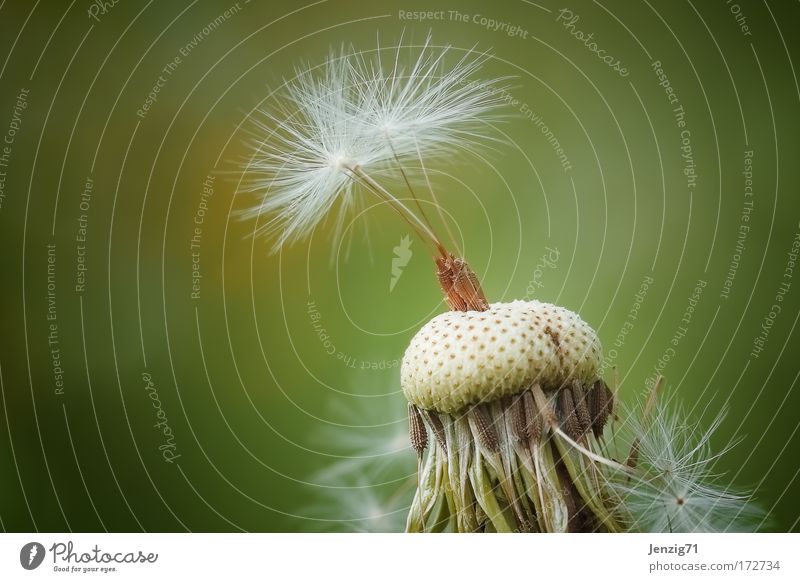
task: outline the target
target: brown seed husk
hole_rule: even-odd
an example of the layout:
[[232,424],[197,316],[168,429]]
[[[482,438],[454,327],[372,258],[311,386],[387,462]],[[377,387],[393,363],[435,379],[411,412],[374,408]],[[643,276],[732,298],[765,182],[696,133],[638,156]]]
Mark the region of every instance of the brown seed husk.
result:
[[559,392],[559,410],[562,421],[562,428],[570,437],[576,441],[580,439],[580,429],[575,409],[572,393],[568,387],[564,387]]
[[595,438],[599,438],[602,434],[605,425],[610,413],[610,391],[602,380],[597,380],[592,386],[588,396],[589,406],[592,428]]
[[[520,531],[549,532],[584,531],[618,531],[622,529],[605,483],[595,462],[572,447],[564,434],[593,450],[600,446],[586,422],[587,408],[596,403],[591,397],[594,385],[546,390],[537,385],[515,395],[471,407],[457,414],[438,413],[430,410],[416,410],[440,446],[429,447],[421,461],[419,485],[409,516],[407,531],[507,532]],[[602,411],[607,414],[608,407],[603,403]],[[601,400],[608,395],[603,389]],[[544,426],[552,428],[545,434]]]
[[409,432],[412,448],[416,451],[418,455],[421,455],[427,446],[428,442],[428,435],[419,409],[414,405],[409,403],[408,407],[409,419]]
[[433,411],[427,410],[424,413],[430,427],[439,445],[440,445],[446,454],[447,451],[447,439],[446,439],[443,425],[437,413]]
[[591,419],[585,394],[581,383],[577,382],[573,382],[570,388],[572,393],[576,416],[578,424],[579,432],[581,436],[585,435],[589,430],[591,426]]

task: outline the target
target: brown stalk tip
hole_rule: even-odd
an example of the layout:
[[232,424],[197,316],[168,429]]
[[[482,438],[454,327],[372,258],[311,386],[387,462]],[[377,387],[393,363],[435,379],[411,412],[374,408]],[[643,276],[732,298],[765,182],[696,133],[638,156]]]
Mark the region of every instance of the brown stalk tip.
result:
[[464,259],[456,257],[450,253],[446,252],[436,259],[438,281],[445,295],[446,302],[453,311],[485,311],[489,309],[489,304],[484,294],[477,277]]

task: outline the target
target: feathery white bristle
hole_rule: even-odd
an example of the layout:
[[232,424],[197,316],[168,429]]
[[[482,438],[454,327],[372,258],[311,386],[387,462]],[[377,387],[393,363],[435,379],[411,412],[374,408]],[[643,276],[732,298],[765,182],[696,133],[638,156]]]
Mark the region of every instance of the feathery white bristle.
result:
[[353,171],[382,177],[397,170],[409,161],[411,166],[460,150],[472,151],[478,143],[490,139],[488,125],[502,101],[497,79],[480,83],[470,80],[487,59],[487,54],[468,51],[453,64],[446,64],[452,48],[434,49],[428,39],[409,69],[402,65],[401,45],[396,48],[391,59],[386,59],[380,48],[367,56],[350,48],[330,55],[320,71],[310,68],[298,71],[272,109],[260,111],[253,128],[255,154],[246,169],[250,176],[244,188],[260,196],[260,202],[242,213],[247,218],[270,216],[258,229],[258,233],[277,234],[276,247],[304,238],[340,203],[335,236],[341,235],[344,217],[360,202],[356,190],[363,182]]
[[[413,475],[416,467],[415,456],[408,439],[408,426],[405,418],[391,416],[390,411],[404,410],[404,400],[394,386],[384,387],[386,398],[350,398],[345,401],[340,397],[332,398],[326,408],[330,424],[320,426],[311,439],[315,449],[328,458],[323,468],[313,474],[309,480],[318,486],[315,495],[317,502],[304,508],[301,512],[316,523],[320,530],[331,531],[397,532],[402,531],[416,480]],[[372,425],[362,425],[365,419],[386,420]]]
[[707,430],[700,432],[697,426],[686,421],[680,410],[671,410],[659,405],[653,412],[652,418],[644,418],[639,414],[632,414],[629,421],[632,435],[638,442],[638,456],[635,476],[621,475],[615,485],[623,500],[623,507],[632,519],[631,531],[663,532],[711,532],[752,531],[758,529],[764,514],[752,503],[750,495],[742,493],[720,483],[720,475],[714,472],[715,462],[729,451],[731,446],[713,455],[710,449],[709,440],[722,421],[724,414],[718,415]]

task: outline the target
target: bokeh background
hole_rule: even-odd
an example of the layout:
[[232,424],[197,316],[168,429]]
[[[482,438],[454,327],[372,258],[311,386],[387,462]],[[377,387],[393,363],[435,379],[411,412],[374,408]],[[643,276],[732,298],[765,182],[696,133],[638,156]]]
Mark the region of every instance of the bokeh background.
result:
[[[350,42],[360,51],[422,42],[430,31],[433,44],[492,51],[482,75],[512,77],[507,119],[495,129],[509,145],[433,168],[438,197],[491,301],[532,298],[568,306],[597,328],[606,350],[607,378],[618,367],[623,401],[633,402],[658,371],[667,377],[665,398],[677,400],[700,425],[727,406],[728,415],[711,442],[716,449],[740,441],[716,466],[732,484],[756,490],[758,501],[771,514],[770,530],[797,531],[800,512],[798,409],[800,272],[795,264],[800,224],[797,40],[798,2],[574,1],[416,2],[322,0],[314,3],[225,1],[96,3],[0,1],[0,132],[4,137],[0,182],[0,527],[8,531],[238,531],[399,530],[413,490],[415,459],[406,442],[406,406],[399,387],[399,359],[415,330],[444,307],[430,260],[417,240],[402,275],[390,291],[393,250],[410,231],[390,210],[367,202],[341,245],[332,241],[330,224],[317,229],[310,240],[271,255],[271,240],[250,238],[254,225],[236,216],[256,200],[238,192],[248,155],[249,118],[298,67],[320,63],[331,48]],[[627,72],[614,71],[571,32],[587,34]],[[678,102],[671,102],[657,70],[662,69]],[[415,18],[414,11],[438,11],[432,18]]]

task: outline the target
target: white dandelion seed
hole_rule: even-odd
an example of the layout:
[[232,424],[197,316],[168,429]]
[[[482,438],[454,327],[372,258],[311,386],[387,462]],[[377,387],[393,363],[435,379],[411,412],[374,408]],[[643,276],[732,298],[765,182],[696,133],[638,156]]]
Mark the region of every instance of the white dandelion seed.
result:
[[406,480],[401,487],[372,484],[367,476],[355,474],[348,480],[349,485],[336,489],[326,489],[317,493],[317,501],[306,509],[305,513],[313,518],[318,529],[326,531],[346,531],[379,533],[402,532],[416,483],[415,479]]
[[[310,480],[320,486],[313,494],[317,500],[304,510],[304,514],[313,517],[318,527],[325,530],[342,531],[393,532],[402,531],[416,481],[414,474],[416,466],[413,452],[408,441],[408,431],[405,419],[368,426],[358,425],[365,418],[379,417],[388,410],[402,409],[401,405],[388,407],[382,398],[356,401],[355,405],[345,405],[338,399],[331,400],[330,415],[343,424],[322,426],[314,436],[313,441],[333,446],[338,456],[313,475]],[[403,400],[397,395],[389,397],[392,402]]]
[[488,123],[503,101],[498,79],[478,83],[470,80],[488,58],[486,54],[468,51],[453,64],[445,65],[453,51],[450,47],[434,48],[427,39],[410,68],[402,66],[400,44],[390,60],[384,57],[380,48],[368,57],[351,47],[332,53],[322,67],[299,70],[294,80],[288,81],[282,96],[271,110],[262,110],[252,124],[254,159],[248,164],[246,189],[260,196],[258,204],[242,212],[245,218],[270,216],[257,233],[276,235],[276,249],[306,237],[338,204],[335,237],[342,235],[344,217],[361,202],[356,190],[368,191],[395,208],[435,250],[443,247],[427,222],[421,219],[382,184],[384,178],[391,180],[393,174],[401,173],[409,189],[412,185],[404,171],[405,163],[422,169],[428,184],[425,161],[462,151],[472,151],[481,142],[491,141]]
[[[404,408],[402,396],[395,393],[387,393],[386,397],[350,399],[345,403],[339,398],[333,398],[328,405],[328,417],[335,424],[321,425],[312,436],[313,445],[337,456],[313,475],[312,481],[328,487],[351,483],[350,475],[368,475],[374,483],[380,480],[398,482],[412,475],[415,468],[415,458],[408,439],[408,426],[405,417],[397,417],[395,412]],[[371,419],[374,424],[364,425],[364,419]],[[393,418],[387,418],[387,413],[395,413]],[[377,422],[383,418],[385,422]]]
[[700,429],[697,424],[688,422],[680,409],[670,409],[658,404],[651,414],[630,414],[629,428],[635,445],[632,455],[636,462],[634,477],[617,475],[615,487],[622,498],[622,509],[629,514],[631,531],[661,532],[712,532],[755,531],[761,524],[765,515],[752,501],[752,496],[722,484],[720,474],[715,471],[715,463],[730,450],[735,443],[713,454],[709,444],[711,437],[723,420],[724,412],[720,413],[706,430]]

